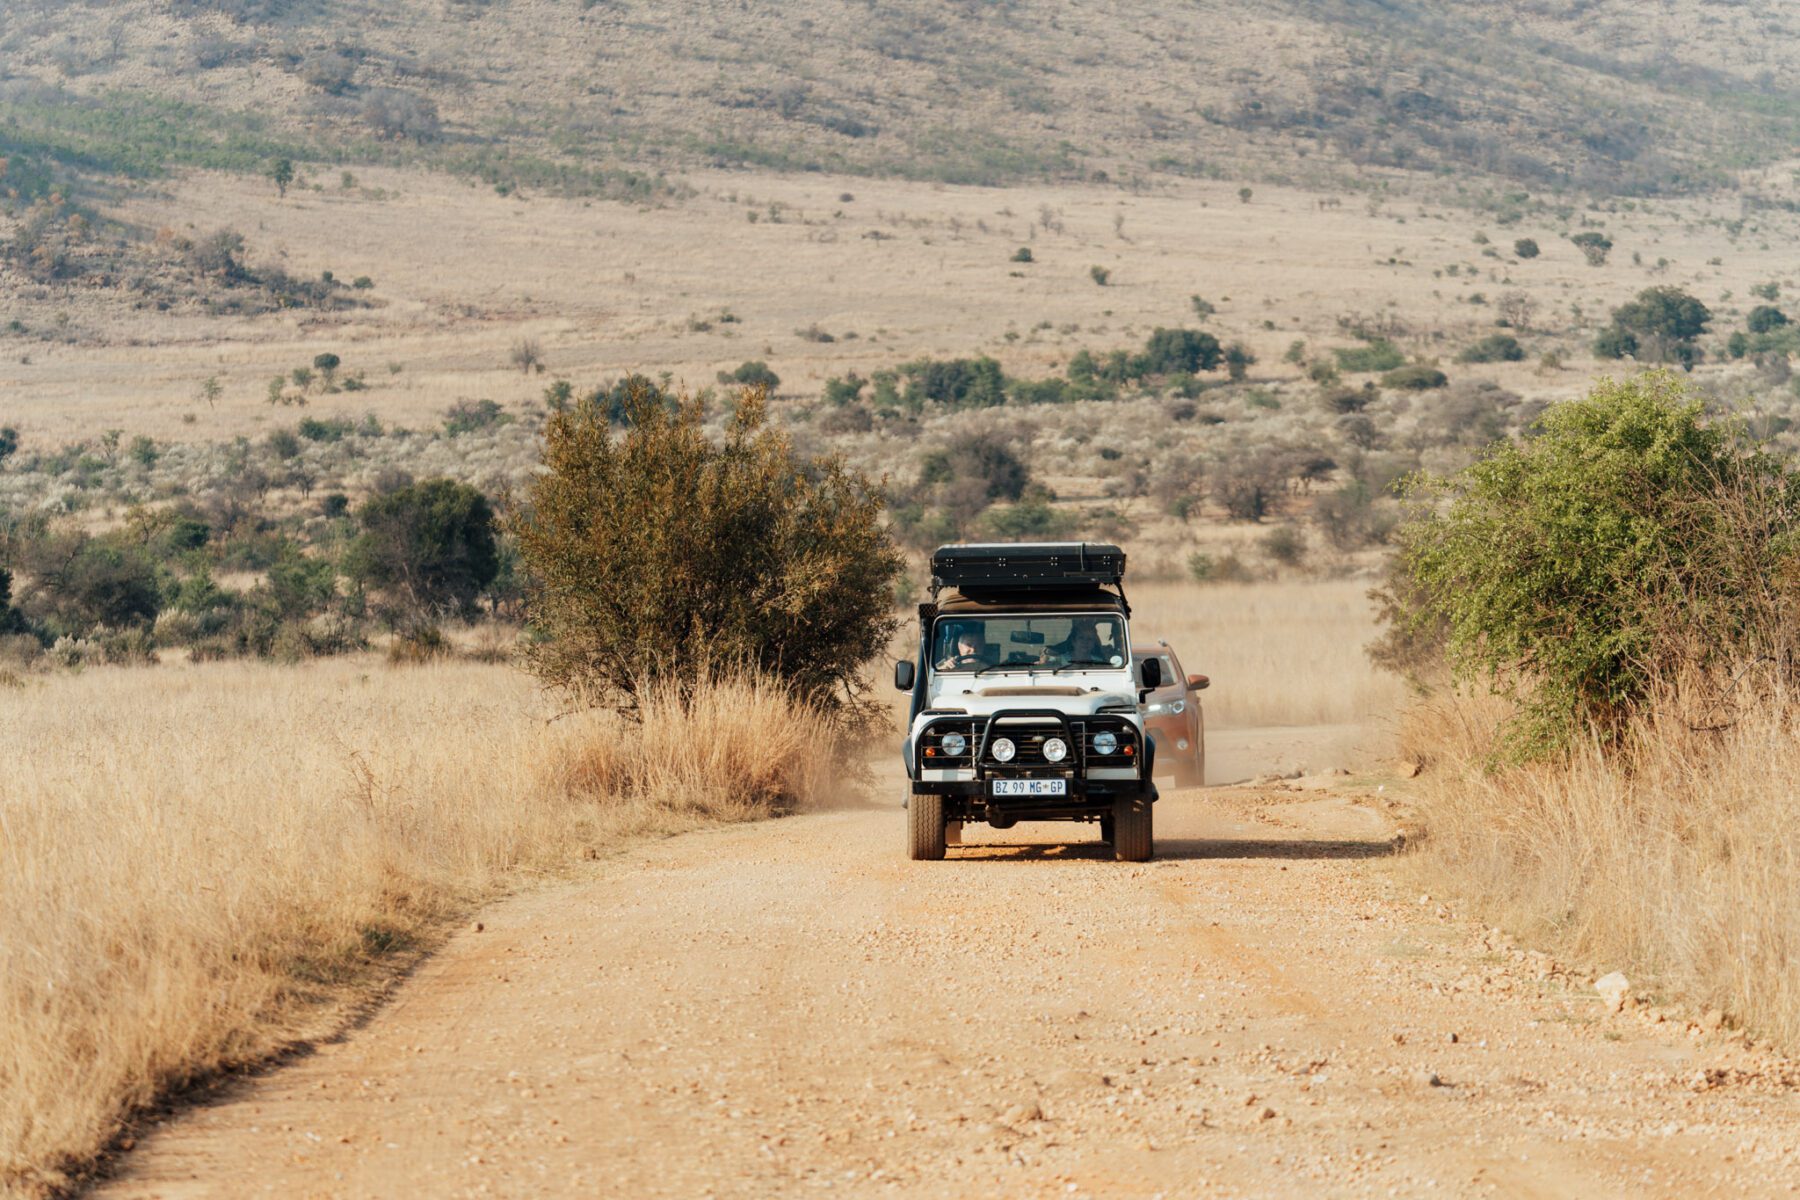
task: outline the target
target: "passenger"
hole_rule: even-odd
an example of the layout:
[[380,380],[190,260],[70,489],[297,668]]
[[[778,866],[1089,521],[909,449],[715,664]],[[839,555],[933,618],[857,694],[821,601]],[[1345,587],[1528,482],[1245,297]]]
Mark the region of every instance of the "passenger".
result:
[[1051,652],[1064,664],[1075,663],[1090,663],[1097,664],[1110,662],[1114,655],[1100,640],[1097,621],[1093,619],[1077,619],[1072,624],[1068,637],[1062,642],[1050,647]]

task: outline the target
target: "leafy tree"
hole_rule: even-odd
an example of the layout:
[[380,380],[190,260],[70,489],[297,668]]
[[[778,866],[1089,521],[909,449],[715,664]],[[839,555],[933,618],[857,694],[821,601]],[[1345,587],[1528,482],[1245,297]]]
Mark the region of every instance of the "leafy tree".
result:
[[1642,290],[1635,299],[1613,311],[1611,324],[1595,343],[1595,354],[1605,358],[1619,358],[1632,355],[1645,362],[1677,362],[1690,370],[1701,354],[1695,340],[1704,333],[1711,318],[1710,310],[1698,299],[1672,285]]
[[333,384],[335,374],[341,364],[341,359],[336,353],[324,352],[315,356],[312,361],[313,368],[317,370],[323,379],[325,386],[329,389]]
[[618,431],[598,404],[587,402],[551,416],[546,426],[544,471],[533,479],[513,527],[528,582],[528,610],[541,638],[528,651],[530,665],[546,681],[592,700],[633,704],[645,689],[668,684],[687,691],[703,686],[709,668],[753,667],[781,677],[807,698],[869,714],[861,667],[884,650],[893,631],[892,585],[903,563],[880,520],[882,501],[874,485],[836,460],[801,458],[784,435],[766,426],[766,393],[747,388],[719,444],[706,437],[701,402],[686,400],[672,413],[659,393],[639,389],[628,402],[628,424]]
[[388,592],[396,608],[416,616],[447,609],[469,614],[483,588],[494,579],[498,569],[493,512],[486,498],[476,488],[448,479],[436,478],[404,486],[369,499],[356,513],[362,531],[348,549],[345,572],[354,580]]
[[11,605],[12,591],[12,574],[7,568],[0,566],[0,635],[14,634],[24,632],[27,626],[23,614]]
[[288,620],[304,618],[325,608],[336,594],[337,573],[330,561],[304,555],[298,546],[284,539],[279,555],[268,567],[263,588],[280,619]]
[[1258,522],[1279,511],[1286,498],[1288,473],[1286,464],[1275,452],[1265,451],[1260,453],[1236,455],[1220,463],[1212,473],[1212,497],[1233,520]]
[[43,539],[27,548],[25,563],[34,585],[26,607],[29,614],[44,621],[53,631],[80,634],[100,625],[121,629],[150,623],[160,610],[161,596],[153,564],[135,547],[78,533]]
[[1458,474],[1416,481],[1412,498],[1426,503],[1399,533],[1399,576],[1387,591],[1393,643],[1435,626],[1443,631],[1449,663],[1459,678],[1487,680],[1520,702],[1522,714],[1509,739],[1515,753],[1534,754],[1559,747],[1583,727],[1616,732],[1655,685],[1693,668],[1728,667],[1766,655],[1793,669],[1799,549],[1794,514],[1800,498],[1800,478],[1758,448],[1745,446],[1705,420],[1703,402],[1670,373],[1656,371],[1625,382],[1602,381],[1584,398],[1552,407],[1525,441],[1500,443],[1482,460]]
[[1597,267],[1604,264],[1613,245],[1612,241],[1604,234],[1597,231],[1587,231],[1571,236],[1570,241],[1581,250],[1588,264]]
[[270,169],[270,177],[277,187],[279,196],[285,198],[288,188],[295,178],[295,168],[290,158],[282,157],[275,160]]
[[1153,331],[1134,366],[1136,374],[1192,374],[1202,370],[1211,371],[1218,366],[1225,353],[1216,337],[1203,331],[1183,329],[1167,329],[1159,327]]
[[161,452],[153,439],[146,435],[139,435],[134,438],[127,451],[130,458],[140,466],[146,469],[152,468],[161,456]]
[[902,365],[899,370],[907,382],[904,400],[911,408],[920,409],[927,402],[953,409],[993,407],[1005,403],[1007,382],[999,363],[987,355],[971,359],[921,360]]
[[1761,305],[1751,310],[1746,319],[1746,327],[1751,334],[1768,333],[1788,324],[1789,320],[1783,311],[1771,305]]
[[967,484],[974,495],[958,498],[963,502],[958,506],[979,508],[996,501],[1019,501],[1030,482],[1029,468],[1007,441],[993,434],[982,434],[958,442],[950,449],[927,454],[921,463],[920,482],[922,486]]

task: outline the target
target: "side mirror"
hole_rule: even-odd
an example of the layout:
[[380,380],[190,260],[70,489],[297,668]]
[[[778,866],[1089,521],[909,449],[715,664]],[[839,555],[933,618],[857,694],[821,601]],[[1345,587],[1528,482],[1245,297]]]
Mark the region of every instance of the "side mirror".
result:
[[1163,683],[1160,658],[1150,657],[1142,661],[1141,670],[1142,687],[1151,690],[1161,687]]
[[1187,678],[1187,686],[1190,691],[1201,691],[1209,687],[1210,683],[1209,677],[1199,674],[1190,674]]
[[894,680],[896,691],[908,692],[913,689],[915,680],[915,664],[911,659],[898,661],[895,665]]

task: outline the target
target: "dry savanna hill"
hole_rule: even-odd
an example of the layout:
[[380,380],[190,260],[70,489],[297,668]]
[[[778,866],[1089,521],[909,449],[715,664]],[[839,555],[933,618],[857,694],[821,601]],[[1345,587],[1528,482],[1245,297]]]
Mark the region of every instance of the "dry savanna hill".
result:
[[328,162],[426,158],[509,185],[547,183],[650,195],[659,170],[710,163],[988,183],[1037,178],[1100,178],[1140,182],[1187,174],[1337,186],[1370,168],[1639,193],[1689,189],[1787,154],[1800,121],[1793,10],[1776,2],[1548,0],[1501,6],[1473,0],[1281,0],[1090,6],[1022,0],[670,5],[627,0],[139,0],[107,4],[24,0],[0,12],[0,143],[70,154],[77,165],[151,170],[170,160],[242,167],[275,153]]

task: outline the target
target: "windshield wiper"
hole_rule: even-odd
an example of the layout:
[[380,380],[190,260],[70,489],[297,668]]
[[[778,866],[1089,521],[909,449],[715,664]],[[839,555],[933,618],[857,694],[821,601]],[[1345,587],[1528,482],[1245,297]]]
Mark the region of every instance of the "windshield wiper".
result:
[[1113,663],[1107,661],[1091,660],[1073,660],[1057,666],[1052,673],[1059,673],[1063,670],[1075,667],[1114,667]]
[[973,674],[978,676],[992,670],[1003,669],[1012,669],[1029,671],[1039,668],[1043,664],[1033,663],[1012,663],[1001,662],[986,665],[976,670]]

